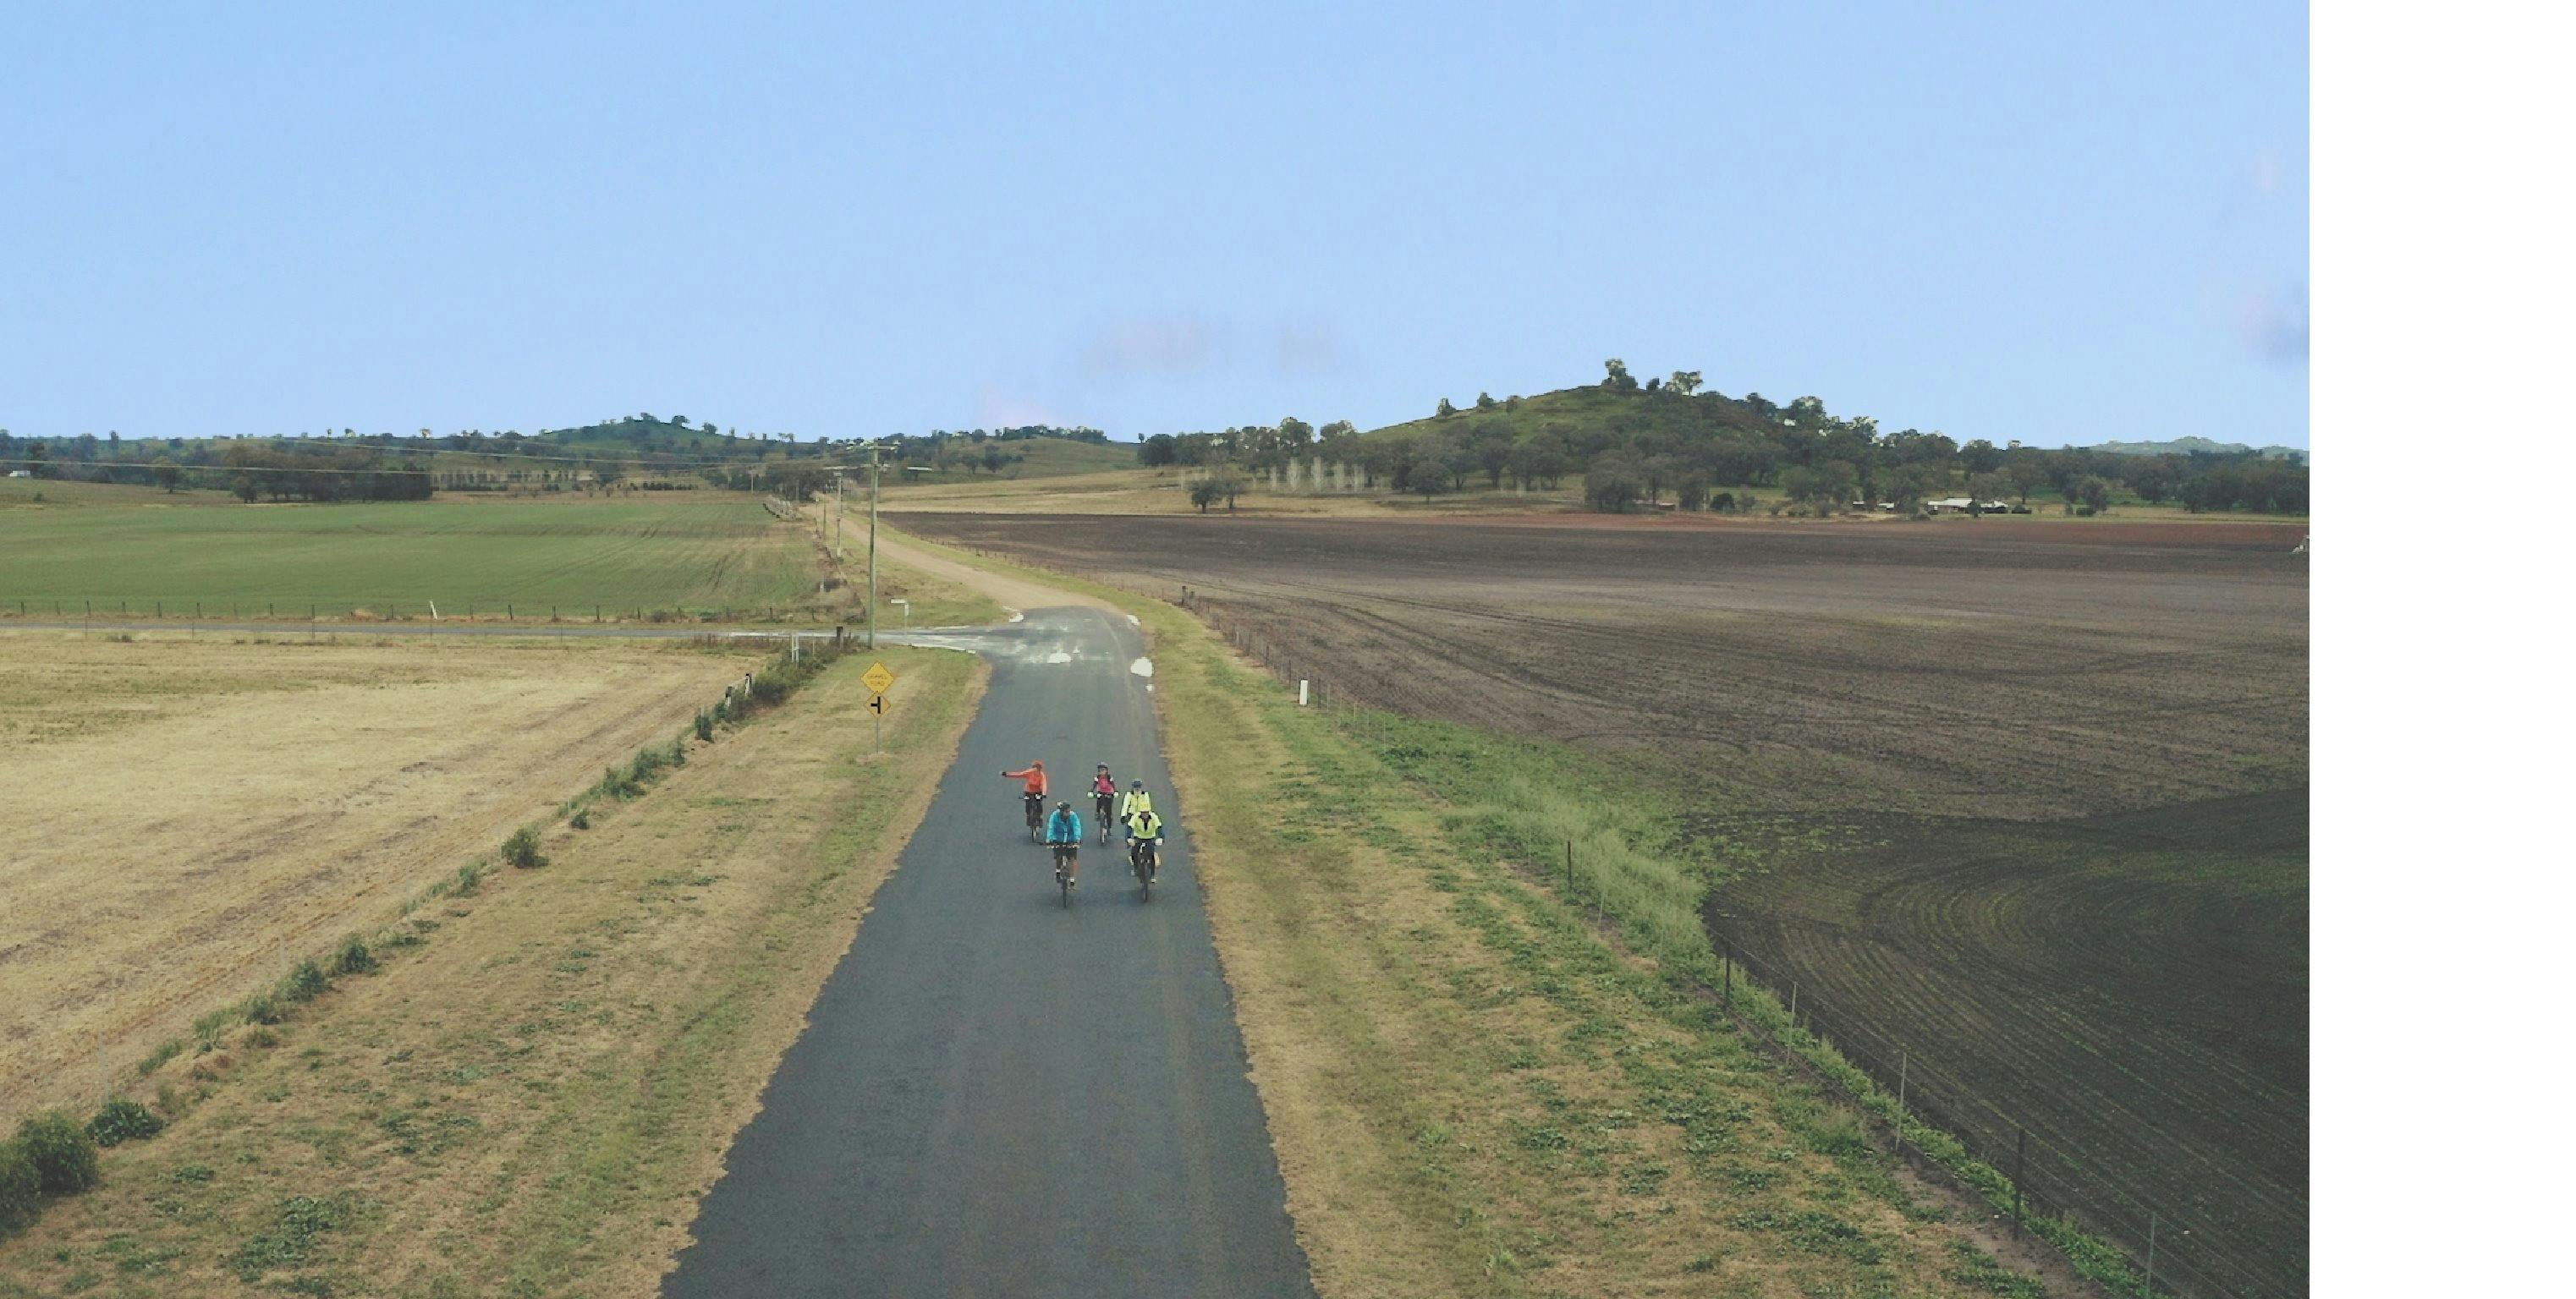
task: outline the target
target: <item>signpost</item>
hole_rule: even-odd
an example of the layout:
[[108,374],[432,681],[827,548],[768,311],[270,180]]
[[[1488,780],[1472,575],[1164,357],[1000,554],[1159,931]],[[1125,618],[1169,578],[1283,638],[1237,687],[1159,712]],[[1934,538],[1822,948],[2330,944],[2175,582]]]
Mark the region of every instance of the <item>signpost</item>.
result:
[[882,721],[886,706],[886,694],[895,681],[895,675],[881,662],[872,663],[862,676],[862,683],[870,690],[871,698],[868,706],[873,715],[876,751],[882,753]]

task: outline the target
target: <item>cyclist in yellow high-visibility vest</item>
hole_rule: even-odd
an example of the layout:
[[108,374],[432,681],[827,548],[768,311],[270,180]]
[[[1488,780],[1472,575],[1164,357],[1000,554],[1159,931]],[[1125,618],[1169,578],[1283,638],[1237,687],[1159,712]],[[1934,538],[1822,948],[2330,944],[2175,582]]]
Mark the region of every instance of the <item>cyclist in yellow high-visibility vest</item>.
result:
[[1121,821],[1125,822],[1139,812],[1150,812],[1154,809],[1151,796],[1147,793],[1141,779],[1132,782],[1128,792],[1122,796],[1118,814]]

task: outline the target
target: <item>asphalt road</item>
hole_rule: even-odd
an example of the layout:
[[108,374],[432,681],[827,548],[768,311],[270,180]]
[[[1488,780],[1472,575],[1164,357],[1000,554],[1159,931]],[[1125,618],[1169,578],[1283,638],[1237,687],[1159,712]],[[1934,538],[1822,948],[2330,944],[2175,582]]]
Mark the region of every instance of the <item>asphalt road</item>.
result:
[[[1122,616],[1091,609],[1048,609],[993,631],[914,633],[910,640],[986,652],[995,668],[987,695],[924,819],[764,1094],[762,1112],[740,1135],[663,1292],[667,1296],[1310,1296],[1312,1292],[1193,874],[1186,825],[1158,751],[1140,633]],[[1093,831],[1084,783],[1103,760],[1122,782],[1143,778],[1173,826],[1152,900],[1140,901],[1119,849],[1088,846],[1072,907],[1060,907],[1044,849],[1027,841],[1016,783],[997,774],[1037,758]]]

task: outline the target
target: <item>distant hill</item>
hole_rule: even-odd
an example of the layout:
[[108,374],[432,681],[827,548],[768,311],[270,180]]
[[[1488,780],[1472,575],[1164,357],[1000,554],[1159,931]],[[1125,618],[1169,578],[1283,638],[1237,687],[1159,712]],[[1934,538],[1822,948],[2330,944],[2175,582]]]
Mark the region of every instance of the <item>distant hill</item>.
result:
[[2283,460],[2303,464],[2308,462],[2307,450],[2279,445],[2256,448],[2240,443],[2223,443],[2199,436],[2185,436],[2171,440],[2127,442],[2112,441],[2095,444],[2085,449],[2113,454],[2139,456],[2204,454],[2254,454],[2264,459]]
[[1676,391],[1615,390],[1595,384],[1496,400],[1490,408],[1472,403],[1450,414],[1432,416],[1371,430],[1361,436],[1376,439],[1402,439],[1436,431],[1493,428],[1507,431],[1517,443],[1550,429],[1560,429],[1578,440],[1596,431],[1616,434],[1621,441],[1641,432],[1713,436],[1725,431],[1750,432],[1768,424],[1752,406],[1716,393],[1685,395]]
[[583,451],[684,451],[717,459],[739,454],[754,456],[767,445],[756,438],[741,438],[689,423],[685,418],[660,419],[631,417],[573,428],[542,430],[530,440]]

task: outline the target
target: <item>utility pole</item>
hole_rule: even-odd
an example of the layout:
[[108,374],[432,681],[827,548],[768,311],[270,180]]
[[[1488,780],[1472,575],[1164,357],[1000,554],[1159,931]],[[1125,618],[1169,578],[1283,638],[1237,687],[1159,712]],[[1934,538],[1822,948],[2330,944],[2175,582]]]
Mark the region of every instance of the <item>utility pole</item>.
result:
[[877,558],[877,528],[878,500],[881,488],[881,445],[872,441],[870,446],[871,458],[871,483],[869,495],[868,592],[867,627],[868,649],[876,649]]
[[836,563],[846,556],[841,541],[841,522],[843,511],[845,476],[836,471],[835,478],[835,509],[833,523],[832,548]]

